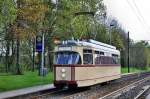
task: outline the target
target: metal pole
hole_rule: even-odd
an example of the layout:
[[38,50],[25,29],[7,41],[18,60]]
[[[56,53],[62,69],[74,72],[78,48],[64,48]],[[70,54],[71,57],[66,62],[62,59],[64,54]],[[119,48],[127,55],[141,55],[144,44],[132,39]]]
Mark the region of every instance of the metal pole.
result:
[[129,59],[129,46],[130,42],[129,33],[128,31],[128,74],[130,72],[130,68]]
[[110,41],[110,46],[111,44],[111,27],[110,25],[109,31]]
[[42,54],[41,67],[41,76],[43,76],[43,74],[44,72],[43,73],[44,67],[44,49],[45,51],[44,46],[45,48],[44,41],[44,33],[42,33]]

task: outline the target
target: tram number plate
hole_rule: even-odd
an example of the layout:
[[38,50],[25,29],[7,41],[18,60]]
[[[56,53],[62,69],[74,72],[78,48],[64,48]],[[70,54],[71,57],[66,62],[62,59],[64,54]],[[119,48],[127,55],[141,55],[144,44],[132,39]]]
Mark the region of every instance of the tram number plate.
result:
[[59,47],[58,51],[59,50],[60,51],[67,50],[68,51],[73,49],[70,47]]

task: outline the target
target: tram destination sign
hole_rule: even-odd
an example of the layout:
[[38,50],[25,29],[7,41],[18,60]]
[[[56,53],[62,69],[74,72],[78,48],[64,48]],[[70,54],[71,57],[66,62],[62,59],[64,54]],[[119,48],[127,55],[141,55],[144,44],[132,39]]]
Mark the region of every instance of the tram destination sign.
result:
[[43,47],[42,42],[42,36],[37,36],[36,39],[36,51],[40,53],[42,52],[42,45]]
[[58,50],[61,51],[71,51],[72,49],[72,47],[59,47]]

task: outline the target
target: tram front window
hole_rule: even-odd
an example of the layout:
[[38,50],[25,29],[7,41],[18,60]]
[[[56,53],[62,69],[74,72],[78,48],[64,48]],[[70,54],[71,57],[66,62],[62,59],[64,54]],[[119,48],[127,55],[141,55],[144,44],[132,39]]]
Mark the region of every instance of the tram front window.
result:
[[81,59],[79,54],[75,52],[57,52],[56,55],[55,60],[55,64],[81,64]]

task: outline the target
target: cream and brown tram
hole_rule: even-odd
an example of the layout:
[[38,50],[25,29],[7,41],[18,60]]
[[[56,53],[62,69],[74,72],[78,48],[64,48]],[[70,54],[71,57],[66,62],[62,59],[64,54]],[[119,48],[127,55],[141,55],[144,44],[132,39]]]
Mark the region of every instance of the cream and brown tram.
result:
[[54,86],[60,88],[65,87],[63,86],[74,87],[82,87],[89,86],[100,83],[105,82],[116,79],[120,78],[120,67],[121,69],[120,62],[120,53],[117,49],[116,51],[116,47],[106,44],[93,40],[86,40],[81,41],[69,40],[67,41],[63,41],[62,43],[55,47],[54,68]]

